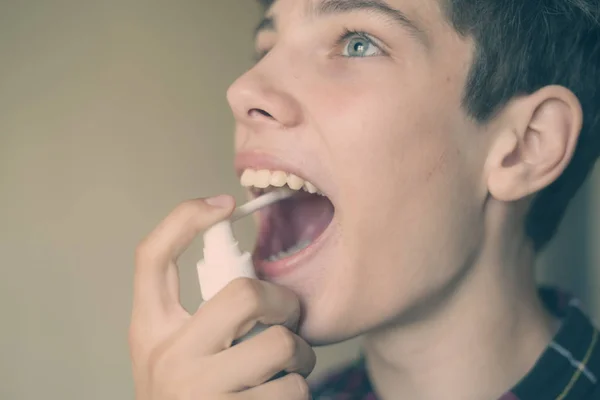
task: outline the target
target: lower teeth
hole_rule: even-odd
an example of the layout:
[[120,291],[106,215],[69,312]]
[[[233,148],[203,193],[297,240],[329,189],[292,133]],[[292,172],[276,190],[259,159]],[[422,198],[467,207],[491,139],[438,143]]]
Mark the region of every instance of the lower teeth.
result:
[[269,262],[275,262],[293,255],[307,248],[311,244],[311,240],[307,240],[301,242],[286,250],[280,252],[276,254],[270,256],[268,259]]

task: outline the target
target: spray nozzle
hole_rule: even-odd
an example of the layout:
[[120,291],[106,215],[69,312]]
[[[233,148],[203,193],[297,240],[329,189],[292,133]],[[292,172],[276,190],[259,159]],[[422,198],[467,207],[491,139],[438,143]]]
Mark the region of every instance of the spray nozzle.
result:
[[269,192],[250,201],[241,206],[237,207],[233,213],[230,219],[233,222],[245,217],[259,210],[260,209],[285,199],[292,197],[295,193],[293,190],[285,188],[280,189]]

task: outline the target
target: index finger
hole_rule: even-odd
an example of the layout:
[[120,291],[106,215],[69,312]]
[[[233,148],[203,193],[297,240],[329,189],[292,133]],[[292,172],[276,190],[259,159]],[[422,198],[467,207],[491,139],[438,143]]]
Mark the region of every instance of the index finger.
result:
[[176,261],[183,252],[200,232],[228,217],[234,209],[235,202],[231,196],[221,196],[211,199],[199,199],[187,201],[181,204],[156,227],[137,247],[135,265],[133,306],[135,311],[154,315],[165,314],[175,306],[180,306],[179,299],[179,288]]

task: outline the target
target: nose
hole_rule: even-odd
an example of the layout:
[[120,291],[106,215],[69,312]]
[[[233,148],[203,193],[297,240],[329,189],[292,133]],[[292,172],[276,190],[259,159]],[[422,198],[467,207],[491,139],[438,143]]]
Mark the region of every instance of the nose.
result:
[[249,71],[234,82],[227,91],[227,98],[236,120],[240,123],[248,125],[256,128],[269,126],[283,128],[291,128],[300,124],[302,120],[301,106],[289,90],[285,90],[281,84],[276,84],[263,73],[261,74],[256,68]]

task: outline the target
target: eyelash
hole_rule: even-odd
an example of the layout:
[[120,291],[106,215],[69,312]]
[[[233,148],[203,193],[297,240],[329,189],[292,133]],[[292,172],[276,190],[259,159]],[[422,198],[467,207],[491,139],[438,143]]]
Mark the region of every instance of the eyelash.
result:
[[359,37],[364,40],[370,43],[370,45],[375,46],[383,55],[387,55],[387,52],[382,48],[383,46],[370,34],[363,31],[354,30],[345,28],[343,33],[340,36],[336,43],[336,47],[342,46],[346,45],[348,41],[354,37]]
[[[344,30],[336,41],[336,49],[344,45],[349,40],[355,36],[357,36],[367,41],[372,45],[376,47],[383,55],[389,54],[383,49],[381,44],[369,34],[363,31],[354,30],[346,28]],[[256,54],[255,58],[255,62],[259,62],[263,58],[269,53],[270,49],[266,49],[261,51]]]

